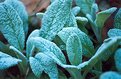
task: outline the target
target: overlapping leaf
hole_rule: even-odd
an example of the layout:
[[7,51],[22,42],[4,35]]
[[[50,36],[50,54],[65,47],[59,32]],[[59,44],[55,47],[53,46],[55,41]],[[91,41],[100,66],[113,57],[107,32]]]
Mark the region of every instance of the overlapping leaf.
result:
[[78,38],[79,37],[82,44],[83,52],[83,54],[87,56],[87,57],[91,57],[94,53],[94,48],[92,43],[90,39],[85,33],[81,31],[76,27],[66,27],[68,28],[63,28],[58,34],[58,36],[62,39],[64,43],[66,43],[68,38],[70,38],[68,37],[74,33],[77,34]]
[[28,31],[28,15],[25,7],[21,1],[17,0],[5,0],[4,4],[5,2],[5,4],[9,4],[16,10],[20,17],[23,22],[23,27],[24,29],[26,35]]
[[[58,79],[58,72],[56,64],[53,59],[46,55],[47,54],[42,53],[38,53],[35,57],[36,58],[30,57],[30,61],[31,63],[30,64],[32,69],[34,73],[37,77],[40,77],[40,75],[42,72],[43,71],[49,75],[50,79]],[[34,63],[33,64],[33,62],[34,62]],[[36,67],[36,68],[35,69],[35,67]]]
[[40,52],[51,52],[56,55],[58,59],[62,61],[64,63],[66,63],[66,60],[63,54],[59,48],[58,48],[56,44],[45,39],[41,37],[31,37],[28,41],[28,45],[30,46],[27,46],[27,52],[29,55],[33,46],[34,46],[38,49],[39,49]]
[[15,47],[20,50],[23,50],[24,46],[24,41],[25,39],[23,27],[23,23],[21,19],[16,11],[11,5],[2,3],[0,5],[0,30],[11,45]]
[[72,27],[73,25],[74,27],[73,22],[77,22],[72,20],[74,20],[73,16],[74,18],[74,16],[71,11],[72,0],[55,0],[55,2],[54,0],[50,6],[49,6],[42,19],[42,28],[40,30],[40,36],[44,38],[49,40],[53,40],[57,33],[66,25],[66,26],[70,26],[71,25]]
[[18,64],[18,63],[22,61],[19,59],[17,59],[11,56],[4,53],[0,52],[0,70],[6,69],[13,66]]
[[71,63],[71,64],[75,65],[79,65],[82,61],[82,46],[81,42],[79,38],[76,34],[72,34],[71,37],[70,35],[66,43],[66,48],[68,57]]

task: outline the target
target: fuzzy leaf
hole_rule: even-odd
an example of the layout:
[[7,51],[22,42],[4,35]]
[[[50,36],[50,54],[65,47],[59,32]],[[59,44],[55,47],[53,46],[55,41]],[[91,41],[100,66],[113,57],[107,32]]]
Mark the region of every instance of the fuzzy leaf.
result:
[[[118,46],[120,41],[121,41],[121,37],[117,37],[113,38],[114,37],[110,38],[109,38],[105,40],[103,44],[99,47],[95,54],[91,57],[91,59],[86,62],[85,62],[87,66],[88,64],[88,68],[89,66],[90,68],[95,65],[98,61],[102,60],[102,56],[103,58],[106,57],[105,54],[105,52],[108,52],[106,51],[113,47],[114,47],[116,48],[112,51],[116,50],[117,46]],[[81,64],[77,67],[80,68]]]
[[108,32],[108,36],[111,37],[121,36],[121,30],[119,29],[115,29],[117,28],[113,29],[110,29]]
[[100,79],[121,79],[121,75],[118,74],[118,73],[111,71],[103,73],[100,77]]
[[26,53],[27,57],[32,56],[32,53],[35,47],[33,46],[32,48],[28,47],[32,45],[29,44],[29,39],[32,37],[39,37],[39,30],[34,30],[29,36],[26,43],[26,49],[27,47]]
[[115,64],[118,71],[121,72],[121,48],[119,49],[117,49],[115,53],[114,60],[115,58]]
[[13,66],[18,64],[18,63],[22,61],[19,59],[17,59],[7,54],[0,52],[0,70],[6,69]]
[[44,38],[49,40],[53,40],[57,33],[63,28],[67,21],[67,20],[71,18],[70,16],[71,12],[71,10],[72,0],[63,0],[65,1],[61,0],[54,0],[56,1],[52,2],[53,3],[49,6],[42,19],[42,26],[40,30],[40,36]]
[[31,68],[36,77],[40,78],[41,75],[44,69],[42,66],[40,61],[35,58],[31,57],[29,58],[30,66]]
[[105,22],[114,11],[116,11],[117,8],[115,7],[108,9],[104,11],[99,12],[96,16],[95,24],[96,24],[98,28],[103,28]]
[[121,20],[121,9],[120,7],[117,13],[114,18],[114,27],[120,29],[121,29],[121,23],[120,18]]
[[50,79],[58,79],[58,72],[56,64],[53,59],[46,55],[47,54],[42,53],[38,53],[35,57],[36,59],[40,61],[45,73],[47,73],[49,75]]
[[40,52],[53,52],[57,57],[59,59],[64,63],[66,63],[66,60],[63,54],[59,48],[58,48],[56,44],[45,39],[40,37],[31,37],[28,41],[28,45],[29,45],[31,46],[27,46],[27,53],[30,54],[31,50],[28,49],[32,49],[33,45],[34,46],[38,49],[39,49]]
[[72,11],[75,16],[80,12],[80,8],[81,7],[77,6],[73,8],[72,7]]
[[8,4],[9,4],[16,10],[20,17],[23,22],[23,26],[25,34],[27,35],[28,29],[28,15],[25,7],[21,1],[17,0],[5,0],[5,3]]
[[82,12],[85,14],[90,14],[91,12],[91,8],[93,4],[95,1],[96,0],[76,0],[76,4],[80,7]]
[[25,40],[23,27],[23,23],[17,12],[16,13],[15,9],[8,4],[3,4],[5,3],[1,4],[0,5],[0,16],[1,14],[0,19],[0,30],[11,45],[22,51],[24,47],[24,42]]
[[94,48],[92,43],[90,39],[85,33],[81,31],[76,27],[66,27],[68,28],[63,28],[58,34],[58,36],[62,39],[65,44],[66,44],[67,40],[71,34],[72,36],[73,33],[77,34],[78,38],[79,37],[82,44],[83,54],[87,56],[87,57],[91,57],[92,56],[94,52]]
[[71,37],[70,35],[66,43],[66,48],[68,57],[71,63],[71,64],[75,65],[79,65],[82,61],[82,45],[80,39],[76,34],[72,34]]

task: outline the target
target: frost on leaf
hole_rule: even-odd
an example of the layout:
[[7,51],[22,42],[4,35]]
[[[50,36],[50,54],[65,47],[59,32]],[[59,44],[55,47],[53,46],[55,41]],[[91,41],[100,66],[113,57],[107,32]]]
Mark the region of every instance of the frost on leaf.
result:
[[0,70],[6,69],[13,66],[18,64],[18,63],[22,61],[19,59],[17,59],[11,56],[4,53],[0,52]]
[[79,37],[82,44],[82,48],[83,54],[87,56],[87,57],[91,57],[93,55],[94,51],[94,47],[89,37],[83,32],[76,27],[66,27],[68,28],[63,28],[58,34],[58,36],[62,39],[65,44],[66,44],[67,40],[68,39],[70,35],[75,34],[73,33],[77,34],[78,38]]
[[56,47],[58,46],[54,43],[43,38],[39,37],[31,37],[28,42],[29,47],[28,45],[27,48],[27,53],[30,54],[28,53],[32,51],[28,49],[32,49],[33,46],[35,46],[35,48],[39,49],[40,52],[53,52],[53,55],[54,53],[57,57],[59,59],[64,63],[66,63],[66,60],[64,56],[59,47]]
[[[38,53],[35,57],[36,58],[30,57],[30,63],[32,70],[37,77],[40,77],[40,75],[42,72],[43,71],[49,75],[50,79],[58,79],[58,72],[56,64],[53,59],[46,55],[47,54],[42,53]],[[39,71],[39,72],[38,73],[38,71]]]
[[0,30],[11,45],[15,47],[20,50],[23,50],[24,46],[25,37],[24,36],[23,23],[21,19],[16,11],[11,5],[7,4],[3,4],[5,3],[1,4],[0,5]]
[[42,19],[42,26],[40,30],[40,36],[44,38],[49,40],[53,40],[54,38],[61,29],[65,26],[72,26],[72,27],[76,25],[76,23],[75,25],[76,21],[74,21],[74,16],[71,11],[72,0],[54,0],[56,1],[52,2],[53,3],[49,6]]
[[17,0],[5,0],[5,2],[3,3],[9,4],[16,10],[20,17],[23,22],[23,27],[26,35],[28,31],[28,15],[25,7],[21,1]]
[[121,72],[121,49],[117,49],[119,50],[116,50],[114,58],[115,60],[115,64],[118,71]]
[[75,65],[79,65],[82,61],[82,46],[81,42],[79,38],[76,34],[73,34],[70,36],[69,37],[66,44],[66,48],[68,57],[71,63],[71,64]]

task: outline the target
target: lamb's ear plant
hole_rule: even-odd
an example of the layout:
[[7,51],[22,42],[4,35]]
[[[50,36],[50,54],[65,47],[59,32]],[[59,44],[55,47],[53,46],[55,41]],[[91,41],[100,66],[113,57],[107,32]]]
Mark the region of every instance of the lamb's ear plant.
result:
[[[16,76],[11,74],[7,76],[16,79],[20,79],[17,77],[20,77],[26,79],[86,79],[88,75],[95,75],[91,77],[93,78],[91,79],[98,79],[96,78],[105,79],[109,79],[111,78],[116,79],[120,79],[121,77],[121,59],[120,61],[121,53],[120,45],[121,41],[121,33],[120,35],[121,30],[119,24],[120,26],[120,20],[116,20],[120,18],[120,8],[119,11],[115,17],[115,28],[109,30],[107,34],[109,36],[103,42],[102,37],[102,30],[105,22],[109,17],[116,9],[115,7],[99,12],[98,7],[94,0],[76,0],[77,7],[72,7],[72,0],[51,0],[51,4],[50,4],[45,12],[41,13],[37,13],[36,16],[42,20],[41,28],[33,30],[29,35],[30,36],[27,36],[28,32],[28,15],[23,4],[18,0],[5,0],[4,2],[0,3],[0,30],[3,35],[7,41],[7,45],[0,41],[0,75],[1,73],[8,74],[4,72],[8,70],[9,70],[9,68],[17,66],[18,70],[20,74]],[[109,59],[114,59],[115,67],[111,67],[116,70],[115,71],[115,72],[110,71],[103,74],[102,66],[103,62],[109,61],[107,60]],[[94,34],[92,35],[90,34],[90,30],[87,28],[92,28],[92,30]],[[80,13],[84,13],[81,16]],[[0,76],[1,78],[5,76]],[[24,40],[27,39],[27,41]],[[95,42],[96,39],[96,44]],[[92,78],[87,78],[90,79]]]

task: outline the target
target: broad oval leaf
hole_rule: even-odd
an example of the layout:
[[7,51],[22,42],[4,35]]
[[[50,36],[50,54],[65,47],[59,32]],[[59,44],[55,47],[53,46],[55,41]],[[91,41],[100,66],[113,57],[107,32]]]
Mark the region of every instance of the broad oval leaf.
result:
[[60,48],[58,48],[56,44],[41,37],[31,37],[28,41],[28,45],[29,45],[31,46],[27,46],[27,53],[30,54],[31,50],[28,49],[32,49],[33,45],[34,46],[38,49],[39,49],[40,52],[53,52],[57,57],[59,59],[64,63],[66,63],[66,61],[65,57],[61,51]]
[[95,25],[96,24],[98,28],[103,28],[105,22],[114,11],[116,11],[116,9],[118,8],[114,7],[100,12],[96,15]]
[[20,17],[23,22],[23,28],[26,35],[27,35],[28,29],[28,14],[24,5],[21,1],[17,0],[5,0],[5,2],[3,3],[9,4],[16,10]]
[[119,49],[117,49],[115,53],[114,60],[115,58],[115,64],[118,71],[121,72],[121,48]]
[[22,51],[24,47],[25,35],[24,37],[23,23],[21,19],[16,11],[11,5],[2,3],[0,5],[0,16],[1,14],[0,19],[0,30],[11,45]]
[[100,79],[121,79],[121,75],[115,72],[111,71],[103,73],[100,77]]
[[121,30],[119,29],[115,29],[117,28],[113,29],[110,29],[108,32],[108,36],[111,37],[121,36]]
[[44,72],[48,74],[50,78],[51,79],[58,79],[58,70],[56,64],[53,59],[46,55],[47,54],[42,53],[38,53],[35,57],[38,61],[39,59],[39,61],[44,69]]
[[40,78],[42,73],[44,70],[44,68],[42,66],[40,61],[35,58],[31,57],[29,58],[30,66],[31,68],[33,73],[34,73],[36,77]]
[[70,35],[75,34],[73,33],[77,34],[78,38],[79,37],[82,44],[83,52],[83,54],[87,56],[87,57],[91,57],[94,53],[94,47],[89,37],[83,32],[76,27],[66,27],[68,28],[63,28],[58,34],[58,36],[62,39],[65,44],[66,44],[67,40],[68,39]]
[[19,59],[17,59],[7,54],[0,52],[0,70],[6,69],[13,66],[18,64],[18,63],[22,61]]
[[42,19],[42,26],[40,30],[40,36],[44,38],[49,40],[53,40],[57,33],[63,28],[67,21],[67,20],[71,18],[70,16],[71,12],[71,10],[72,0],[54,0],[56,1],[52,2],[53,3],[49,6]]
[[82,61],[82,45],[80,39],[76,34],[72,34],[71,37],[70,35],[66,43],[66,48],[68,57],[71,63],[71,64],[75,65],[79,65]]

